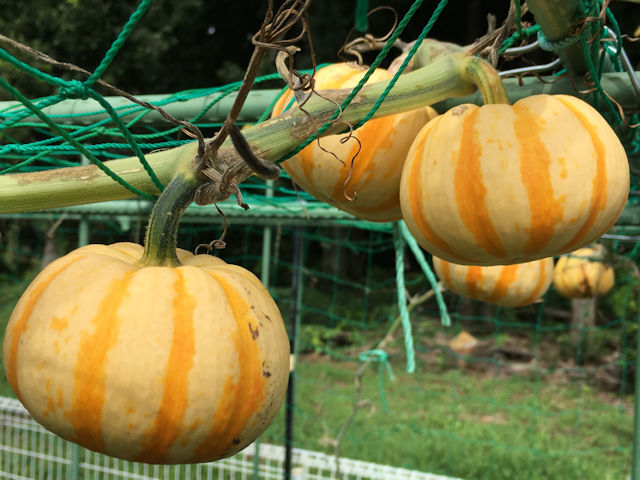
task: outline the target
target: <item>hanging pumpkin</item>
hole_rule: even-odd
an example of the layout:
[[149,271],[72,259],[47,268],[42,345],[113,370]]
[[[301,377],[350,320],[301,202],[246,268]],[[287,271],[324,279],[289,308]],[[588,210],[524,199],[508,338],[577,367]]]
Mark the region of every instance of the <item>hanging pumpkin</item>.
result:
[[507,307],[525,306],[535,302],[545,294],[552,282],[553,270],[553,258],[548,258],[524,263],[509,265],[485,266],[478,266],[460,265],[451,263],[434,256],[433,261],[435,272],[444,285],[457,295],[485,302]]
[[404,166],[401,182],[401,207],[407,226],[421,246],[436,256],[458,264],[481,265],[512,264],[553,256],[571,251],[594,241],[610,228],[623,210],[629,191],[629,166],[623,146],[613,130],[596,110],[582,100],[566,95],[534,95],[513,104],[461,105],[430,121],[417,135]]
[[[362,219],[379,222],[393,221],[401,218],[398,187],[403,164],[412,141],[419,130],[437,114],[430,106],[414,110],[371,120],[353,132],[352,137],[345,141],[349,134],[325,136],[310,144],[295,156],[283,162],[282,166],[296,184],[316,198]],[[317,71],[314,78],[315,90],[353,88],[364,76],[368,69],[348,62],[330,65]],[[285,110],[293,98],[290,92],[280,98],[273,110],[273,116],[277,116]],[[372,83],[391,79],[393,75],[384,69],[376,69],[367,83]]]
[[613,286],[615,281],[614,269],[606,260],[607,253],[605,247],[599,243],[588,247],[582,248],[563,256],[558,259],[553,276],[553,284],[556,291],[561,295],[567,298],[586,298],[602,296],[609,292]]
[[259,280],[246,270],[208,255],[193,255],[183,250],[176,250],[181,266],[148,266],[140,262],[144,247],[129,242],[110,245],[89,245],[76,250],[50,264],[37,276],[18,302],[8,324],[4,341],[3,360],[7,377],[17,396],[38,422],[60,436],[95,451],[133,461],[170,464],[208,461],[232,455],[256,440],[277,414],[287,386],[289,366],[289,343],[279,310]]

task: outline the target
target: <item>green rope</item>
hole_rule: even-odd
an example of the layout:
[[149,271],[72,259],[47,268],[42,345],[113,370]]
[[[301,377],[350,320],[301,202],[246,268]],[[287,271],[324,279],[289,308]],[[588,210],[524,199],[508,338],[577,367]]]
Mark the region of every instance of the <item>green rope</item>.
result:
[[396,380],[391,366],[389,362],[389,356],[387,352],[381,349],[372,350],[361,352],[358,356],[358,360],[362,362],[372,361],[379,364],[379,388],[382,406],[386,414],[390,414],[390,412],[386,398],[384,387],[385,372],[387,373],[392,382]]
[[398,222],[394,226],[394,243],[396,262],[396,275],[397,299],[404,335],[404,341],[407,358],[407,372],[412,373],[415,371],[415,353],[410,318],[406,303],[405,291],[404,268],[404,243],[402,234]]
[[[276,161],[276,163],[280,163],[295,155],[316,139],[320,137],[333,123],[333,122],[348,105],[362,88],[393,46],[394,43],[418,9],[422,5],[422,0],[415,0],[412,5],[394,31],[383,48],[379,53],[363,77],[327,122],[319,128],[317,132],[309,137],[296,148]],[[436,10],[438,12],[448,0],[442,0]]]
[[22,103],[28,108],[62,138],[72,145],[75,149],[86,157],[106,174],[128,190],[137,195],[146,199],[154,200],[154,197],[136,188],[129,184],[117,175],[98,159],[83,145],[78,142],[49,118],[30,101],[4,79],[0,76],[0,86],[15,98]]
[[355,14],[355,26],[357,30],[363,33],[369,30],[369,26],[368,16],[369,4],[369,0],[357,0]]
[[402,64],[376,102],[370,110],[360,122],[354,127],[356,128],[360,127],[370,119],[378,109],[405,69],[411,59],[436,22],[444,8],[445,8],[449,0],[441,0],[436,8],[427,24],[422,31],[405,58]]
[[151,0],[142,0],[137,8],[131,16],[114,42],[106,53],[101,62],[94,72],[84,83],[86,86],[90,87],[101,77],[112,62],[115,56],[129,37],[133,29],[147,10],[151,3]]
[[139,146],[128,129],[127,128],[112,107],[103,97],[91,90],[88,95],[99,103],[111,117],[114,122],[126,139],[154,184],[160,191],[164,191],[164,186],[155,173],[147,161]]
[[441,324],[446,327],[451,326],[451,320],[436,278],[433,272],[429,266],[421,249],[407,227],[404,221],[400,221],[399,224],[402,235],[405,241],[408,245],[426,276],[434,292],[436,300],[438,304],[441,321]]

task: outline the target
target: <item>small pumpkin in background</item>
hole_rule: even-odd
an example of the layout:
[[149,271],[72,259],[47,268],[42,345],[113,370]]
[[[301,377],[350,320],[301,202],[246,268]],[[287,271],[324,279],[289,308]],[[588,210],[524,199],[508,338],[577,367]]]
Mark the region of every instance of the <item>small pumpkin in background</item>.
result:
[[[293,157],[283,162],[282,166],[296,184],[317,199],[330,204],[359,218],[377,222],[395,221],[401,218],[399,199],[399,186],[403,163],[415,135],[429,120],[438,114],[430,106],[414,110],[371,120],[353,132],[354,138],[344,141],[348,134],[326,136],[315,141]],[[354,88],[364,76],[368,68],[349,63],[337,63],[318,70],[314,77],[316,90]],[[291,92],[286,92],[274,106],[272,116],[277,116],[285,110],[293,98]],[[372,83],[391,79],[393,75],[385,69],[377,68],[366,83]]]
[[491,266],[474,266],[454,264],[433,256],[433,263],[436,274],[446,287],[456,294],[465,297],[506,307],[524,306],[536,302],[545,294],[552,282],[553,270],[553,258],[548,258],[519,264]]
[[555,267],[553,277],[553,286],[560,295],[567,298],[578,299],[603,296],[611,290],[615,282],[614,268],[607,261],[607,249],[601,244],[595,244],[561,256],[558,260]]
[[279,410],[287,386],[289,370],[289,340],[278,308],[258,279],[248,271],[209,255],[196,255],[177,249],[180,266],[147,266],[140,263],[144,248],[134,243],[84,246],[50,263],[27,288],[13,311],[4,337],[3,360],[7,377],[18,398],[38,422],[60,436],[92,450],[123,459],[151,463],[173,464],[211,461],[234,454],[253,442],[270,424]]
[[629,166],[625,151],[618,137],[603,117],[586,102],[569,95],[535,95],[518,100],[515,104],[460,105],[430,121],[417,135],[405,162],[401,182],[401,204],[403,216],[409,230],[424,249],[443,259],[460,264],[475,265],[513,264],[559,255],[589,244],[606,232],[622,212],[629,192]]

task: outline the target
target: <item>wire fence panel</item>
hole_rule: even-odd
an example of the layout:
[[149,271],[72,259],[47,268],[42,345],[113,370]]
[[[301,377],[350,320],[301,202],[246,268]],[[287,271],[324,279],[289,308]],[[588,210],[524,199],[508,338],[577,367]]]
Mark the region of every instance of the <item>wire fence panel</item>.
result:
[[[74,466],[72,452],[74,445],[56,436],[39,425],[17,400],[0,396],[0,477],[4,479],[71,479],[71,470],[77,468],[80,479],[92,479],[167,480],[171,479],[220,480],[246,480],[256,478],[266,480],[278,480],[283,478],[285,447],[267,444],[254,444],[232,457],[211,463],[188,465],[165,466],[135,463],[113,458],[82,449],[78,464]],[[333,479],[356,480],[457,480],[453,478],[344,458],[339,459],[339,477],[335,457],[323,453],[294,448],[292,476],[294,480],[325,480]],[[254,461],[257,450],[258,462]]]

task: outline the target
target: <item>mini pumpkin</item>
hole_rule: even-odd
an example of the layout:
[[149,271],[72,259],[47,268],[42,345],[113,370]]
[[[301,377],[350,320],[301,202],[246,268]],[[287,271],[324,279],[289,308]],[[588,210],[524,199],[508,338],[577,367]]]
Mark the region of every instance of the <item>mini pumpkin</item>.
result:
[[[330,135],[313,142],[293,157],[283,162],[282,166],[296,184],[316,198],[362,219],[379,222],[399,220],[402,216],[399,201],[399,184],[403,164],[410,146],[416,134],[427,122],[437,114],[430,106],[414,110],[371,120],[353,132],[354,138],[344,141],[347,135]],[[364,76],[368,68],[348,63],[337,63],[318,70],[314,76],[315,90],[353,88]],[[284,111],[293,99],[290,92],[281,97],[273,109],[273,117]],[[381,68],[375,70],[367,82],[371,83],[392,79],[392,74]]]
[[17,396],[38,422],[60,436],[92,450],[123,459],[152,463],[184,463],[209,461],[232,455],[254,441],[269,425],[279,410],[287,385],[289,369],[289,343],[279,310],[259,280],[251,272],[208,255],[193,255],[183,250],[176,251],[182,266],[145,266],[139,263],[144,247],[129,242],[110,245],[89,245],[76,250],[48,265],[26,290],[11,315],[4,340],[3,359],[7,377]]
[[480,107],[468,104],[456,107],[430,121],[418,134],[408,154],[401,180],[401,207],[407,226],[421,246],[436,256],[458,264],[481,265],[513,264],[549,257],[572,251],[595,240],[608,230],[622,212],[629,192],[629,168],[626,154],[621,142],[602,116],[586,102],[568,95],[535,95],[520,100],[513,105],[490,104]]
[[554,269],[553,284],[556,291],[561,295],[567,298],[587,298],[605,295],[611,290],[615,282],[614,268],[606,260],[607,252],[605,247],[599,243],[591,246],[579,249],[559,258]]
[[454,264],[434,256],[433,263],[435,271],[439,279],[454,293],[461,296],[485,302],[507,307],[525,306],[535,302],[545,294],[552,281],[554,263],[552,257],[530,262],[510,265],[486,266],[474,266]]

